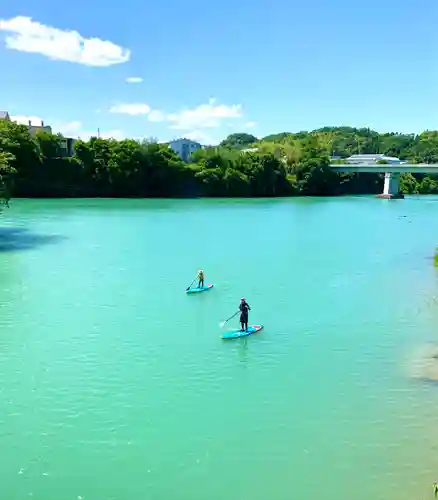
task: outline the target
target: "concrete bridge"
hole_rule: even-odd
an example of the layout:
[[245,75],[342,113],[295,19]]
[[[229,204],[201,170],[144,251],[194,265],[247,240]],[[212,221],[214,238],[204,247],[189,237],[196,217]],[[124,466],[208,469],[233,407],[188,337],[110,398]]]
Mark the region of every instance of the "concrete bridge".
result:
[[385,173],[384,189],[382,194],[378,195],[379,197],[388,199],[404,197],[399,188],[400,182],[400,175],[403,173],[407,173],[438,174],[438,164],[406,164],[332,164],[331,167],[334,171],[339,172],[364,173]]

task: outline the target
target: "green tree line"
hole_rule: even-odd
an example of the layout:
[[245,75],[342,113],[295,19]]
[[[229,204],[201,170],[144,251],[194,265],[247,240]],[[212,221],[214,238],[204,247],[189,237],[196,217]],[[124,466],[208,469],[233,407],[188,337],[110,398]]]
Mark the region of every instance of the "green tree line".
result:
[[283,132],[266,136],[260,140],[250,134],[232,134],[222,141],[221,146],[234,149],[256,147],[260,142],[284,144],[298,142],[310,137],[316,137],[331,156],[337,156],[341,158],[346,158],[354,154],[372,154],[376,153],[396,157],[414,163],[438,163],[438,131],[426,131],[420,134],[380,133],[367,128],[339,127],[325,127],[310,132],[304,131],[296,133]]
[[[63,147],[63,136],[41,132],[33,136],[29,134],[27,126],[0,120],[0,198],[6,202],[11,195],[21,197],[182,197],[205,196],[264,196],[370,194],[382,192],[383,176],[378,174],[334,173],[330,167],[330,156],[334,154],[343,158],[355,153],[382,153],[417,162],[438,163],[438,132],[425,132],[419,135],[382,134],[366,129],[356,129],[347,127],[329,128],[295,134],[283,133],[269,136],[259,140],[254,136],[245,133],[229,135],[219,146],[199,150],[192,157],[190,163],[185,163],[167,145],[144,141],[92,138],[87,141],[77,140],[74,154],[68,157]],[[404,193],[438,193],[437,177],[405,174],[400,184]],[[241,151],[252,146],[256,151]]]

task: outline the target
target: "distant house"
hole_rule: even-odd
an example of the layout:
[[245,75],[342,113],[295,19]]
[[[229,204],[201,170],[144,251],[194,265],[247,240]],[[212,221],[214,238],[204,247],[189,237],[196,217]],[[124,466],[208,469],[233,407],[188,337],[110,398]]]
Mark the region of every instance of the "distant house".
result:
[[44,120],[43,122],[42,120],[40,125],[33,125],[30,119],[28,123],[28,128],[29,132],[31,135],[35,135],[39,132],[41,131],[46,132],[50,134],[52,134],[52,127],[44,124]]
[[60,155],[63,156],[73,156],[75,152],[74,146],[77,141],[77,139],[67,137],[63,137],[61,140],[60,149]]
[[[74,146],[78,139],[68,137],[64,137],[61,139],[60,150],[60,156],[71,156],[75,153]],[[27,125],[29,133],[34,137],[40,131],[46,132],[52,135],[52,127],[48,125],[45,125],[43,120],[39,125],[32,123],[30,119]],[[11,121],[10,114],[6,111],[0,111],[0,120]]]
[[253,148],[249,148],[243,149],[242,148],[241,153],[249,153],[258,152],[259,148],[255,147]]
[[403,162],[399,158],[395,157],[391,157],[381,154],[356,154],[358,155],[353,155],[346,159],[345,162],[347,164],[357,165],[366,164],[374,164],[380,161],[384,161],[390,164],[400,164]]
[[[60,147],[60,156],[73,156],[75,151],[74,149],[74,145],[78,140],[73,138],[67,137],[62,137]],[[40,125],[34,125],[29,119],[28,125],[28,129],[30,134],[34,136],[39,132],[45,132],[49,134],[53,133],[51,126],[44,124],[44,121],[41,121]]]
[[202,145],[199,143],[185,138],[181,138],[168,142],[168,146],[186,162],[188,162],[191,155],[196,151],[202,148]]

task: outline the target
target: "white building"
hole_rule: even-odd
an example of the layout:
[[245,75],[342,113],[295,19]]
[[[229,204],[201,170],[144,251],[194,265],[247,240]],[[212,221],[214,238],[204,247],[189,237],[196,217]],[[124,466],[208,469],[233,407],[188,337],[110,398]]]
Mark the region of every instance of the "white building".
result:
[[191,155],[197,150],[202,148],[202,145],[200,143],[184,138],[180,138],[182,139],[177,139],[169,142],[168,145],[171,149],[183,159],[183,161],[188,162]]
[[243,149],[242,148],[241,153],[249,153],[258,152],[259,150],[260,149],[256,147],[254,148],[249,148]]
[[352,155],[344,161],[348,164],[356,165],[367,164],[375,164],[379,161],[384,161],[390,164],[400,164],[403,162],[399,158],[386,156],[382,154],[360,154],[356,155]]

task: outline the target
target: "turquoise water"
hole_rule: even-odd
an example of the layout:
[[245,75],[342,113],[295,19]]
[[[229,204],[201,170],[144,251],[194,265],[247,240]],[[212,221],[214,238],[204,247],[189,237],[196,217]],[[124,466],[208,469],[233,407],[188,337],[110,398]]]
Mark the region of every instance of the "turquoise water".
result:
[[[438,399],[438,386],[413,379],[410,367],[418,348],[438,339],[437,276],[430,259],[438,242],[438,198],[410,198],[398,201],[355,197],[327,199],[130,201],[124,200],[16,200],[0,219],[0,472],[2,497],[9,500],[144,500],[252,500],[304,498],[369,500],[427,498],[438,475],[438,436],[435,430]],[[265,330],[244,340],[222,341],[219,323],[236,311],[240,297],[245,296],[252,308],[249,322],[265,324]],[[189,297],[183,292],[201,266],[215,289]]]

